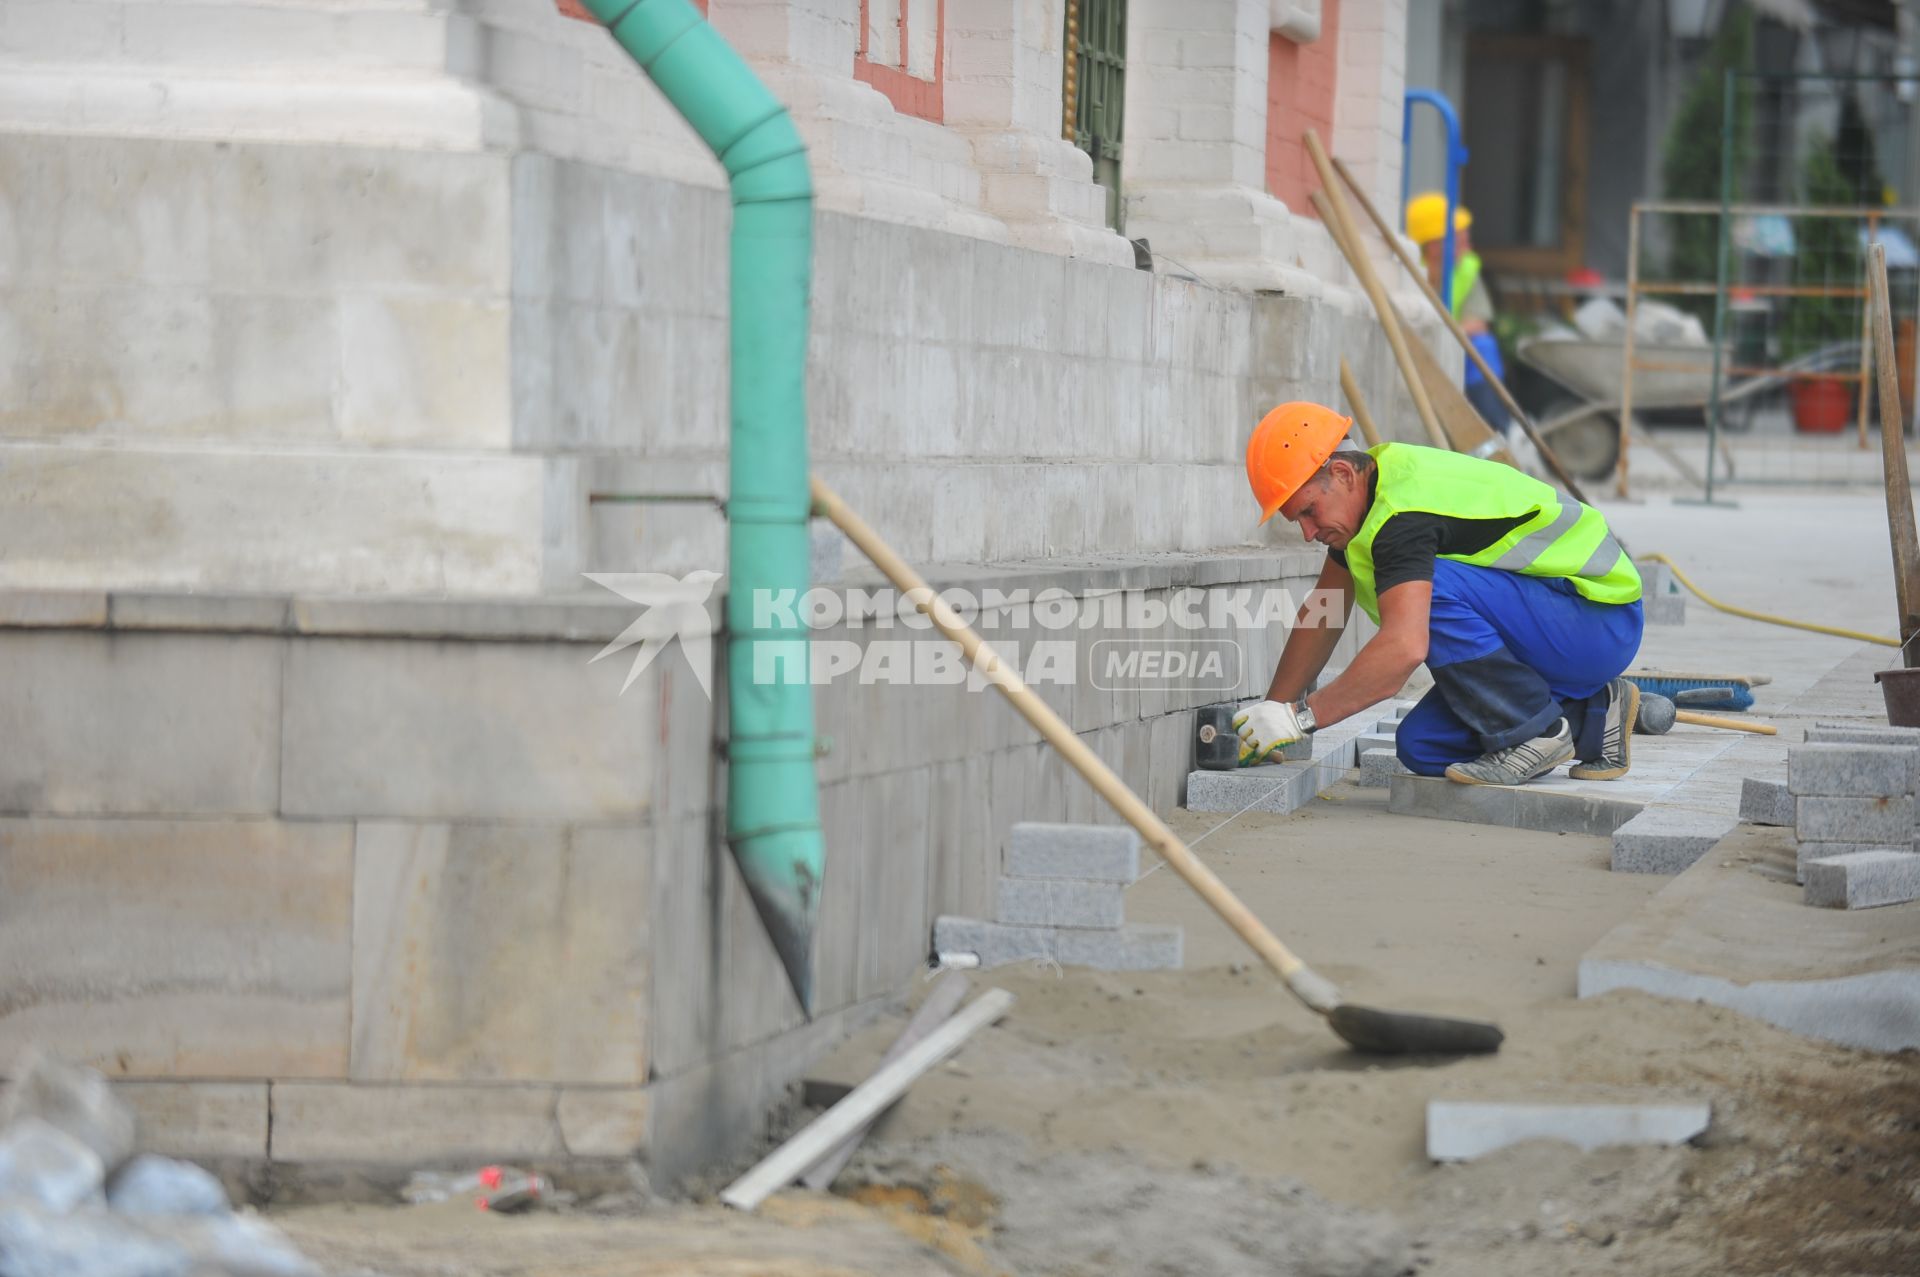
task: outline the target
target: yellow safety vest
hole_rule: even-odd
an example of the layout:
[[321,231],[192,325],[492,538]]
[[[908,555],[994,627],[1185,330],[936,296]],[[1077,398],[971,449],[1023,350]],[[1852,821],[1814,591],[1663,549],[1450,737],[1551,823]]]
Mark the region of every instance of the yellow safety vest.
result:
[[1373,503],[1363,524],[1344,551],[1359,605],[1378,624],[1379,616],[1372,551],[1374,538],[1389,518],[1401,512],[1420,512],[1466,519],[1525,519],[1493,543],[1475,554],[1444,554],[1440,556],[1459,562],[1540,577],[1569,579],[1581,596],[1606,604],[1627,604],[1642,598],[1642,585],[1637,570],[1610,533],[1600,511],[1563,496],[1547,484],[1504,464],[1417,445],[1385,443],[1368,450],[1380,470]]
[[1456,320],[1460,317],[1465,302],[1478,281],[1482,270],[1482,262],[1477,253],[1470,252],[1455,262],[1453,277],[1453,293],[1450,309]]

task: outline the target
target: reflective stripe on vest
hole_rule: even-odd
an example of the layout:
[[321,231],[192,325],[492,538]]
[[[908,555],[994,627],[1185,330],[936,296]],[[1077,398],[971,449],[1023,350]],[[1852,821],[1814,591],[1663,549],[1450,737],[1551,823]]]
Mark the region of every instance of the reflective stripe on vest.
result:
[[1421,512],[1467,519],[1526,519],[1478,553],[1441,555],[1455,561],[1538,577],[1567,579],[1583,597],[1609,604],[1628,604],[1641,598],[1641,579],[1596,509],[1564,497],[1547,484],[1504,464],[1420,446],[1393,443],[1368,450],[1380,470],[1374,500],[1361,527],[1344,550],[1359,604],[1378,623],[1372,543],[1379,530],[1395,513]]

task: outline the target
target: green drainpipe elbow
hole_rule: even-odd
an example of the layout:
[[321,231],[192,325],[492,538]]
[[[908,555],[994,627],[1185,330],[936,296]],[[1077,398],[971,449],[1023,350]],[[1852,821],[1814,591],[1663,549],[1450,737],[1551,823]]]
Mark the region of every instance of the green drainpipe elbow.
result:
[[[791,590],[796,599],[808,589],[810,504],[805,389],[811,263],[813,186],[803,143],[785,108],[688,0],[585,0],[586,5],[709,146],[728,173],[734,207],[730,258],[731,398],[728,589],[726,599],[729,713],[728,838],[747,887],[803,1008],[812,1009],[812,941],[818,913],[825,850],[818,817],[813,710],[804,627],[783,617],[755,629],[753,599]],[[770,642],[798,664],[773,663],[793,676],[756,683],[754,650]]]

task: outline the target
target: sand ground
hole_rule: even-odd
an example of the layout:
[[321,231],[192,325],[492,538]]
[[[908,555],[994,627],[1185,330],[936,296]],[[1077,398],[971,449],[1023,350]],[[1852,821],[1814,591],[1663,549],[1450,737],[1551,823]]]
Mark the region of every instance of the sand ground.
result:
[[[1499,1055],[1466,1061],[1377,1063],[1355,1056],[1275,984],[1169,872],[1153,873],[1128,892],[1130,917],[1187,926],[1187,969],[1139,976],[1018,967],[974,974],[975,985],[1007,987],[1019,997],[1012,1015],[915,1088],[836,1187],[868,1204],[794,1194],[757,1220],[698,1205],[657,1206],[614,1220],[581,1213],[492,1220],[469,1212],[328,1207],[279,1216],[308,1251],[343,1270],[399,1274],[928,1273],[1459,1275],[1757,1273],[1914,1274],[1920,1258],[1920,1061],[1811,1042],[1716,1008],[1626,994],[1574,1001],[1574,967],[1583,950],[1666,881],[1608,872],[1605,840],[1421,820],[1385,813],[1383,792],[1342,786],[1294,816],[1245,815],[1200,843],[1199,853],[1278,932],[1357,1001],[1493,1019],[1509,1034]],[[1714,1124],[1696,1147],[1580,1152],[1567,1145],[1526,1144],[1466,1166],[1435,1166],[1424,1157],[1424,1107],[1431,1098],[1532,1099],[1707,1098]],[[899,1027],[896,1019],[857,1037],[815,1072],[857,1080]],[[1179,813],[1179,832],[1197,840],[1221,818]]]

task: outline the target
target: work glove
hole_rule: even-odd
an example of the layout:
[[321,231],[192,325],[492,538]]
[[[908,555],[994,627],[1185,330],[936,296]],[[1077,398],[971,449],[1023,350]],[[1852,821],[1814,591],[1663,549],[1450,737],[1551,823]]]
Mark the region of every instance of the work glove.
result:
[[1232,721],[1241,741],[1240,766],[1249,766],[1267,762],[1276,751],[1303,738],[1306,734],[1297,711],[1292,704],[1270,700],[1266,700],[1238,713]]

